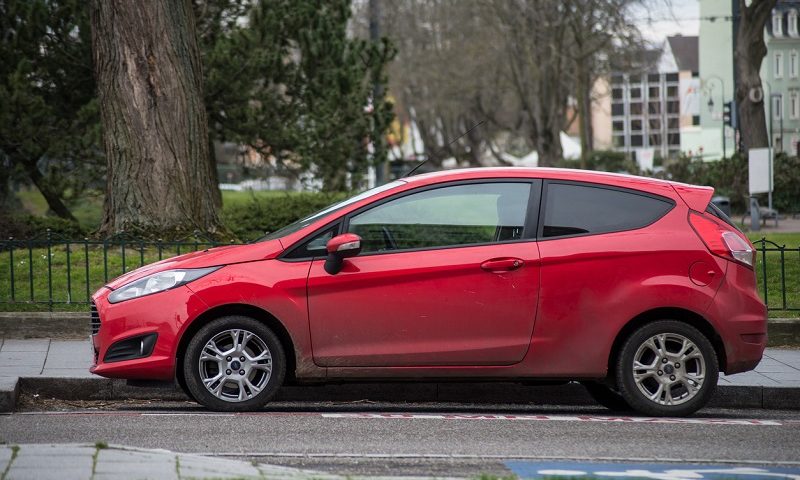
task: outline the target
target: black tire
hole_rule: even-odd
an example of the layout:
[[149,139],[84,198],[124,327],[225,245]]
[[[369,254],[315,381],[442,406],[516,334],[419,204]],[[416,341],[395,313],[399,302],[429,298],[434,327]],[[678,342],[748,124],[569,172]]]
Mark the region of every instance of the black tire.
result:
[[[184,379],[191,396],[204,406],[215,411],[250,411],[260,408],[273,397],[283,383],[286,371],[285,353],[277,336],[264,324],[252,318],[243,316],[226,316],[214,320],[203,326],[188,343],[183,364]],[[244,388],[246,398],[242,400],[231,399],[225,400],[216,396],[203,384],[201,369],[200,360],[201,353],[209,341],[229,330],[240,330],[254,334],[254,345],[265,347],[271,359],[267,364],[272,366],[269,374],[253,369],[252,374],[264,382],[257,394],[252,395],[252,391]],[[226,385],[235,385],[235,383],[216,382],[212,386],[224,383],[220,388],[221,395],[225,398]],[[241,366],[248,369],[247,375],[251,375],[249,367]],[[237,386],[235,391],[240,392],[241,386]],[[248,348],[249,343],[241,342]],[[212,377],[213,373],[203,372]],[[208,362],[214,369],[213,362]],[[225,365],[232,366],[226,362]]]
[[176,376],[176,383],[188,398],[193,401],[197,402],[197,399],[193,395],[189,389],[186,383],[182,369]]
[[596,402],[610,410],[620,412],[632,411],[631,406],[627,403],[618,391],[600,382],[589,381],[581,382],[581,383],[586,389],[588,393]]
[[[704,406],[712,396],[718,380],[719,372],[718,358],[710,341],[699,330],[683,322],[671,320],[660,320],[645,325],[634,332],[626,339],[618,356],[616,368],[617,387],[624,400],[637,412],[652,416],[685,416],[693,413]],[[638,351],[640,355],[640,363],[657,366],[654,368],[637,370],[641,373],[653,372],[638,384],[634,377],[634,361]],[[681,366],[678,355],[672,355],[676,349],[681,350],[683,346],[681,339],[685,339],[694,344],[686,350],[690,357],[699,353],[698,358],[687,358]],[[664,344],[666,354],[659,355],[653,347],[657,348],[660,343]],[[652,343],[653,348],[646,345],[649,340],[658,335],[666,335]],[[704,377],[701,383],[696,381],[701,370]],[[672,384],[666,387],[658,386],[663,382]],[[675,403],[670,404],[666,391]],[[652,400],[644,392],[652,393]],[[681,376],[686,382],[680,381]],[[692,385],[691,391],[688,385]]]

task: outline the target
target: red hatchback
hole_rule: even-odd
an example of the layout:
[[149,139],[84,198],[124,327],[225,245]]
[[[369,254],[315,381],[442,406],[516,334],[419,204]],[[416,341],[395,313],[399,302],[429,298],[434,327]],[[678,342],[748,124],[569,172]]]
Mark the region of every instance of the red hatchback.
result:
[[210,409],[230,411],[258,409],[285,383],[379,379],[410,380],[430,379],[548,381],[581,381],[596,400],[611,408],[631,408],[648,415],[686,415],[702,407],[713,393],[720,370],[730,374],[755,368],[766,345],[766,308],[756,292],[753,245],[710,201],[713,189],[639,177],[573,170],[494,168],[449,171],[401,179],[345,200],[247,245],[218,247],[157,262],[117,278],[93,295],[95,374],[118,378],[178,381],[187,394]]

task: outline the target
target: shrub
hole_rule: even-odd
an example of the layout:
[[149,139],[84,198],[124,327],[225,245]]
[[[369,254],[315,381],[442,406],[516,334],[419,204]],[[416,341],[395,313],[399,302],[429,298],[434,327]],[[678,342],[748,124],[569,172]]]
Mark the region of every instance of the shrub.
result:
[[232,203],[223,207],[223,220],[226,226],[232,230],[240,240],[246,241],[253,240],[262,236],[267,232],[274,231],[292,222],[324,208],[347,197],[347,193],[309,192],[298,192],[272,196],[260,197],[253,196],[249,201]]
[[52,216],[36,216],[25,214],[14,214],[12,215],[0,214],[0,231],[5,239],[12,237],[19,239],[26,239],[35,237],[45,235],[49,228],[51,234],[68,238],[75,239],[83,237],[86,233],[78,223]]

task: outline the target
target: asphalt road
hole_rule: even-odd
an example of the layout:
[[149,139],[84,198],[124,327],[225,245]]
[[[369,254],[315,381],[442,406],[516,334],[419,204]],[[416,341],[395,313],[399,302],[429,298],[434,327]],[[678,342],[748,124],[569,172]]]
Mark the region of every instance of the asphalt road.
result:
[[689,419],[652,419],[637,417],[616,417],[603,408],[500,405],[381,403],[274,403],[265,411],[247,414],[223,414],[207,412],[187,402],[159,403],[115,403],[38,405],[27,402],[28,411],[0,416],[0,440],[9,443],[63,443],[104,441],[115,444],[253,459],[261,462],[316,469],[333,473],[372,475],[386,474],[447,475],[474,476],[483,473],[506,476],[509,472],[502,462],[509,459],[725,463],[752,465],[786,465],[800,468],[800,411],[736,410],[708,409]]

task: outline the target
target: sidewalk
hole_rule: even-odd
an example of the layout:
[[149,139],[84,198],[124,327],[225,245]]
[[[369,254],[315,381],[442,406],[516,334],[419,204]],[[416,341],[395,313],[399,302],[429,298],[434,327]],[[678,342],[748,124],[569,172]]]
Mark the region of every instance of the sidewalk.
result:
[[[91,353],[88,340],[14,339],[0,339],[0,412],[14,410],[19,392],[23,390],[68,400],[151,398],[158,396],[165,399],[186,398],[179,392],[167,389],[144,389],[126,386],[124,381],[105,379],[90,374]],[[573,384],[557,387],[519,386],[499,389],[494,384],[423,383],[414,385],[372,384],[367,387],[356,385],[334,385],[326,387],[284,387],[275,400],[309,400],[313,401],[387,398],[396,400],[441,401],[462,401],[466,398],[476,402],[494,401],[498,403],[528,401],[555,404],[586,404],[591,402],[579,386]],[[717,392],[711,404],[719,407],[800,408],[800,349],[766,349],[763,360],[754,371],[728,376],[721,376]]]
[[178,453],[165,450],[142,449],[100,444],[95,445],[83,444],[27,444],[29,445],[0,446],[0,473],[7,479],[32,479],[41,480],[70,478],[113,479],[140,479],[177,480],[182,478],[203,479],[267,479],[286,480],[317,479],[322,480],[345,479],[340,476],[273,465],[257,464],[244,461]]

